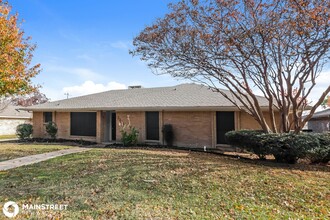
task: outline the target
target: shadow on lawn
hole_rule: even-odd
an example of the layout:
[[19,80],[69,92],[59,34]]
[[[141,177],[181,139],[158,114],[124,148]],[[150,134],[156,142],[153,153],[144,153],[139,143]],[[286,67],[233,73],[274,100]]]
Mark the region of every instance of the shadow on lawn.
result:
[[315,171],[330,172],[330,165],[322,164],[314,164],[300,163],[294,164],[280,163],[275,161],[274,159],[260,160],[255,157],[242,156],[242,154],[228,154],[221,152],[209,150],[205,152],[200,148],[171,147],[160,145],[153,146],[145,145],[139,145],[135,147],[124,147],[123,145],[117,144],[106,145],[102,147],[98,147],[94,142],[82,141],[82,140],[48,139],[35,138],[33,139],[29,139],[25,141],[20,141],[16,140],[10,141],[6,141],[6,143],[16,143],[20,145],[31,144],[47,144],[54,145],[63,144],[73,146],[91,147],[95,148],[112,149],[125,149],[130,150],[134,149],[139,150],[158,151],[167,152],[175,152],[183,154],[188,154],[193,157],[197,159],[197,155],[212,155],[216,157],[205,157],[205,161],[210,160],[224,158],[233,160],[242,163],[251,164],[259,166],[263,166],[272,168],[277,169],[296,170],[305,171]]
[[[263,166],[272,168],[277,169],[296,170],[305,171],[315,171],[330,172],[330,164],[309,164],[305,162],[299,162],[295,164],[292,164],[276,162],[275,159],[259,160],[261,159],[245,157],[239,154],[235,155],[235,154],[230,155],[225,153],[215,152],[210,151],[204,152],[203,149],[178,148],[176,147],[170,148],[162,146],[162,147],[141,146],[135,147],[126,147],[120,146],[122,147],[115,147],[115,148],[131,150],[134,149],[154,151],[166,151],[182,153],[188,153],[190,157],[199,158],[200,154],[207,155],[212,155],[216,157],[221,158],[231,159],[238,162],[242,163],[251,164],[259,166]],[[209,157],[205,157],[205,161],[211,158]],[[110,147],[109,149],[114,149]]]
[[273,159],[262,160],[254,158],[243,157],[239,155],[230,155],[222,153],[211,153],[221,156],[234,159],[235,160],[239,161],[242,163],[258,165],[272,168],[277,169],[295,170],[306,171],[315,171],[330,172],[330,165],[328,164],[309,164],[305,162],[299,162],[295,164],[292,164],[277,162]]

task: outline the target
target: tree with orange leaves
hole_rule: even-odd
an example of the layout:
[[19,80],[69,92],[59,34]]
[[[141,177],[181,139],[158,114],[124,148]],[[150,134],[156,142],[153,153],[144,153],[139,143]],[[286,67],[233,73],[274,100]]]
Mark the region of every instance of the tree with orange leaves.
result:
[[30,37],[24,38],[24,31],[20,28],[20,24],[18,24],[18,14],[11,14],[11,6],[6,2],[0,0],[0,98],[2,101],[13,95],[22,95],[34,92],[37,88],[32,85],[31,79],[37,75],[40,71],[40,66],[39,64],[31,66],[31,62],[36,45],[30,43]]
[[[298,134],[330,91],[330,86],[326,87],[317,100],[311,105],[307,101],[316,88],[316,79],[322,71],[322,67],[329,61],[330,53],[330,0],[324,0],[196,0],[182,0],[177,3],[170,5],[170,12],[147,27],[134,39],[133,43],[136,48],[129,53],[141,57],[157,74],[169,74],[175,77],[187,79],[205,84],[231,101],[236,107],[252,116],[260,125],[265,132],[289,132],[293,130]],[[261,93],[268,101],[267,110],[263,107],[256,93]],[[306,116],[302,118],[302,112],[308,108],[311,112]],[[219,87],[224,87],[230,91],[231,95],[224,93]],[[268,114],[270,112],[270,120],[266,120]],[[281,114],[278,121],[277,114]]]

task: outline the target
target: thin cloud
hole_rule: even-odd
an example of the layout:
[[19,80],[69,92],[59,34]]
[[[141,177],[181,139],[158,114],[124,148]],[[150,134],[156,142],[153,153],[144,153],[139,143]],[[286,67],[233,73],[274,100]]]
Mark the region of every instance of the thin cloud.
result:
[[80,54],[79,56],[78,54],[76,58],[81,60],[89,62],[93,62],[93,64],[96,60],[92,57],[87,54]]
[[76,34],[70,30],[67,30],[62,29],[58,30],[58,32],[59,36],[65,40],[67,40],[80,43],[82,42],[81,38]]
[[112,90],[125,89],[128,87],[124,84],[113,81],[111,81],[106,84],[96,83],[92,81],[85,81],[83,84],[79,85],[72,86],[63,88],[62,91],[63,94],[68,93],[70,98],[79,96],[91,94],[105,91]]
[[88,79],[86,80],[95,79],[102,79],[105,77],[103,76],[102,75],[95,72],[89,69],[85,68],[73,68],[72,70],[71,68],[69,72],[74,74],[83,79]]
[[132,46],[131,42],[129,41],[119,41],[111,43],[110,42],[110,46],[117,49],[122,49],[127,50],[131,48]]
[[105,78],[106,77],[90,69],[86,68],[79,68],[81,67],[75,68],[77,67],[73,68],[60,66],[46,66],[45,69],[46,71],[60,73],[68,73],[66,74],[74,75],[80,79],[85,81],[90,80],[104,80]]

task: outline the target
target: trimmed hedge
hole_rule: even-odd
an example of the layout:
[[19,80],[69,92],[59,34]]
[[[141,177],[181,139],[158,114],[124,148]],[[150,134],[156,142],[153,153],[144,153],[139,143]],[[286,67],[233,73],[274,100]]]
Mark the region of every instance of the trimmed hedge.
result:
[[269,152],[266,152],[266,149],[264,149],[262,144],[259,140],[259,135],[263,134],[263,131],[253,130],[242,130],[238,131],[230,131],[225,134],[226,141],[231,145],[256,154],[261,159],[265,159],[265,156],[269,154]]
[[173,126],[170,124],[164,124],[162,130],[167,146],[172,147],[173,145],[174,139],[174,135]]
[[256,154],[261,159],[265,159],[265,155],[273,155],[278,162],[295,163],[300,158],[306,158],[315,163],[320,162],[327,163],[330,159],[330,134],[317,134],[307,133],[295,134],[291,133],[277,134],[273,134],[263,133],[262,131],[246,130],[242,130],[240,131],[231,131],[226,133],[227,142],[231,145]]
[[53,122],[51,121],[47,123],[45,129],[46,127],[46,132],[49,134],[52,139],[56,139],[56,137],[58,130],[57,126],[55,122]]
[[318,140],[320,145],[308,150],[307,153],[306,157],[313,163],[326,163],[330,161],[330,135],[329,133],[327,134],[314,134],[314,135]]
[[261,136],[262,146],[264,148],[268,148],[267,152],[268,152],[274,156],[276,161],[280,162],[295,163],[300,158],[305,158],[308,150],[320,145],[317,138],[311,135],[305,134],[294,134],[286,133],[284,134],[263,134],[259,136]]
[[16,135],[18,136],[20,140],[24,140],[30,138],[31,138],[33,131],[33,126],[31,124],[27,124],[25,123],[23,124],[19,124],[16,128]]

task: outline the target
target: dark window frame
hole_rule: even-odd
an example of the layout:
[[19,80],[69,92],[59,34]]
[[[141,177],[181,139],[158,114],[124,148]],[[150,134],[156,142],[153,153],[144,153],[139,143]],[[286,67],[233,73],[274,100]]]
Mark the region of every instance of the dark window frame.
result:
[[116,112],[111,112],[111,126],[110,124],[111,128],[111,141],[116,141],[116,133],[117,127],[116,129],[117,122],[116,117],[117,119],[116,114]]
[[96,137],[96,130],[97,116],[96,112],[70,112],[70,136],[75,136],[92,137]]
[[53,120],[53,112],[43,112],[43,122],[46,123],[54,121]]
[[[159,112],[157,111],[147,111],[149,112],[145,112],[145,117],[146,135],[146,140],[149,141],[160,141],[160,135],[159,133],[160,129],[159,116]],[[155,119],[156,116],[156,121]],[[151,125],[151,129],[150,127]],[[149,130],[150,129],[152,130]]]
[[[235,130],[236,126],[236,120],[235,111],[217,111],[216,114],[216,145],[224,145],[229,144],[225,141],[224,134],[227,132],[233,130]],[[228,123],[232,123],[233,124],[228,124]],[[222,134],[221,135],[221,136],[218,135]]]

